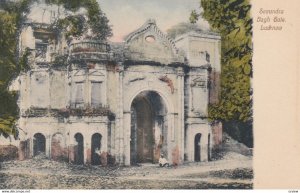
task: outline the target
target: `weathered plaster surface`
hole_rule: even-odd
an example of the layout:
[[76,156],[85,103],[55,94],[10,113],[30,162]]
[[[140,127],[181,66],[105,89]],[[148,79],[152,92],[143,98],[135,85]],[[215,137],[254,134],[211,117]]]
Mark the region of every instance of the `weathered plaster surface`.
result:
[[[83,136],[83,159],[85,164],[90,164],[92,157],[95,153],[92,146],[92,135],[101,134],[101,145],[100,149],[102,164],[107,164],[106,156],[112,156],[117,163],[131,165],[131,135],[133,122],[132,115],[132,104],[135,98],[142,93],[156,94],[161,102],[156,103],[152,101],[151,104],[157,104],[162,111],[153,112],[157,116],[164,117],[153,121],[153,153],[156,161],[161,152],[167,152],[166,158],[175,164],[179,164],[185,161],[194,161],[195,149],[195,137],[199,132],[202,137],[199,144],[201,148],[201,161],[209,161],[209,153],[215,141],[220,141],[220,130],[217,137],[212,137],[217,131],[212,132],[211,126],[207,119],[207,108],[212,95],[210,85],[211,71],[218,75],[212,76],[218,78],[220,73],[220,37],[215,34],[188,33],[172,41],[158,29],[154,20],[149,20],[142,27],[128,35],[123,43],[113,44],[83,40],[68,44],[60,33],[52,42],[50,35],[48,41],[44,40],[45,54],[39,55],[40,50],[34,35],[35,30],[42,28],[47,31],[47,27],[34,24],[30,24],[22,32],[20,41],[21,51],[28,47],[32,49],[33,57],[30,64],[31,68],[29,72],[20,74],[17,87],[20,92],[19,104],[20,108],[20,117],[18,125],[23,131],[21,135],[20,156],[21,160],[34,155],[34,148],[35,134],[40,133],[45,137],[45,155],[55,160],[61,157],[74,163],[79,150],[78,143],[75,139],[75,135],[79,133]],[[66,64],[51,64],[55,56],[54,52],[59,55],[67,54],[68,60]],[[144,99],[151,101],[148,94]],[[29,141],[26,146],[24,141]],[[47,36],[51,32],[43,34]],[[163,120],[162,124],[157,120]]]

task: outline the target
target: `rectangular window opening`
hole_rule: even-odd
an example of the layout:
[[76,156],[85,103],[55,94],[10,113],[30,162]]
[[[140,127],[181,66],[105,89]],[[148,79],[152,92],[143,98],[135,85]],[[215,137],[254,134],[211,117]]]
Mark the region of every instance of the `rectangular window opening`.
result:
[[74,105],[75,103],[75,108],[82,107],[84,106],[83,90],[84,83],[82,82],[76,82],[75,85],[75,98]]
[[97,107],[101,106],[101,90],[102,82],[91,82],[91,106],[93,107]]

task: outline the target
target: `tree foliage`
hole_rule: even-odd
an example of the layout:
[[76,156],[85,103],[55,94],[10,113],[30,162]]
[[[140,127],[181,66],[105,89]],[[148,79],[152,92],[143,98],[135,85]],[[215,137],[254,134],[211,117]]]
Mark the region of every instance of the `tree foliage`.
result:
[[192,31],[197,31],[195,32],[202,31],[201,27],[195,23],[187,23],[183,22],[178,24],[174,26],[173,26],[169,29],[167,31],[168,36],[174,39],[178,36],[186,33]]
[[[28,58],[29,53],[27,49],[24,53],[22,57],[18,57],[18,40],[19,34],[26,16],[30,12],[30,7],[34,2],[38,2],[38,0],[20,0],[18,1],[1,1],[0,4],[0,80],[0,135],[7,137],[12,134],[17,138],[18,131],[15,124],[18,117],[18,107],[17,103],[18,93],[9,91],[8,88],[12,80],[22,71],[28,70]],[[111,29],[107,22],[109,22],[105,15],[101,10],[96,0],[47,0],[46,3],[51,4],[63,5],[68,10],[75,11],[82,7],[86,8],[88,18],[87,22],[92,31],[96,35],[93,37],[101,40],[105,40],[112,35]],[[80,36],[84,31],[82,21],[82,17],[77,15],[70,16],[65,19],[59,20],[63,27],[71,26],[70,30],[66,35]]]
[[57,22],[60,29],[65,29],[70,28],[66,35],[69,36],[73,36],[77,37],[84,33],[89,28],[92,30],[93,38],[100,40],[106,40],[107,38],[112,36],[112,31],[109,25],[109,21],[105,15],[100,8],[98,2],[95,0],[83,0],[85,1],[79,0],[46,0],[46,3],[51,4],[61,5],[67,10],[74,12],[79,10],[79,8],[85,8],[87,11],[87,15],[88,19],[86,22],[83,15],[71,15],[63,19],[59,19]]
[[0,56],[0,135],[4,135],[6,137],[10,134],[16,134],[16,131],[14,127],[15,120],[17,116],[17,109],[15,93],[9,92],[7,88],[11,80],[14,76],[18,68],[15,56],[16,45],[16,40],[15,35],[17,30],[16,25],[18,14],[13,12],[5,11],[0,11],[0,51],[1,49]]
[[[250,14],[251,5],[248,0],[201,0],[201,7],[204,11],[200,14],[195,10],[192,11],[190,18],[190,23],[195,23],[198,19],[201,16],[208,21],[213,31],[217,32],[221,35],[222,41],[221,52],[222,50],[221,61],[222,66],[221,79],[221,98],[220,103],[209,107],[209,117],[213,120],[220,120],[226,123],[246,123],[251,125],[250,129],[252,130],[252,90],[251,86],[252,68],[252,20]],[[226,124],[230,126],[235,124]]]

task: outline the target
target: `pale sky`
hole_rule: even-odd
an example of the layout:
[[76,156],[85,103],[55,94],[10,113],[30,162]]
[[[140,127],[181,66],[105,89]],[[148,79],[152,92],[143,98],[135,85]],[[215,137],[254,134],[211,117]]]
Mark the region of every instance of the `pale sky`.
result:
[[[189,17],[192,10],[195,9],[199,12],[200,0],[98,0],[101,8],[106,15],[109,20],[113,30],[113,37],[109,39],[114,42],[119,42],[123,41],[124,37],[130,33],[134,31],[144,24],[148,19],[155,19],[158,26],[165,34],[166,30],[179,23],[184,22],[189,22]],[[48,6],[50,5],[40,4],[36,3],[33,7],[28,17],[29,18],[34,21],[50,23],[51,11],[58,11],[58,6],[54,5]],[[200,19],[197,23],[205,30],[209,28],[208,23]],[[63,16],[63,11],[60,11],[60,16]]]
[[[157,24],[160,29],[164,32],[172,26],[177,24],[181,22],[188,22],[190,13],[193,9],[199,10],[200,0],[98,0],[100,6],[103,11],[107,16],[112,26],[114,36],[109,40],[118,42],[123,40],[124,37],[141,26],[149,19],[155,19]],[[199,20],[199,24],[204,28],[207,29],[209,25],[205,22]]]

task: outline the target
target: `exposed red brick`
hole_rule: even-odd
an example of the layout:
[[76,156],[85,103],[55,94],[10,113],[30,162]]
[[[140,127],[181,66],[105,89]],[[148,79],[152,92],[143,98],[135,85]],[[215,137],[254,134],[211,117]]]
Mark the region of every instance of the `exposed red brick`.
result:
[[26,142],[27,141],[20,141],[18,152],[18,159],[22,161],[23,160],[25,160],[26,156],[26,151],[25,153],[26,149],[26,145],[27,147]]
[[0,161],[3,161],[14,160],[18,158],[18,148],[16,146],[10,145],[0,145]]
[[219,103],[220,87],[220,72],[217,72],[214,70],[213,69],[209,76],[210,82],[209,100],[210,105],[211,104],[215,104]]
[[101,165],[103,166],[107,166],[107,161],[108,153],[103,151],[100,156]]
[[74,163],[75,161],[75,151],[76,147],[74,145],[70,145],[68,151],[69,149],[69,161],[70,163]]
[[86,164],[91,164],[91,158],[92,160],[91,155],[91,150],[89,147],[86,151],[86,156],[87,154],[86,160]]
[[67,156],[67,152],[65,147],[62,147],[61,143],[63,143],[57,139],[53,138],[52,140],[51,147],[51,158],[54,160],[59,161],[63,161],[65,160]]
[[223,128],[222,127],[222,122],[215,122],[217,123],[213,123],[212,126],[212,135],[213,135],[212,137],[214,146],[218,146],[221,145],[222,141]]
[[180,162],[180,155],[178,145],[177,147],[177,144],[175,148],[173,148],[172,153],[172,160],[173,166],[177,167]]

